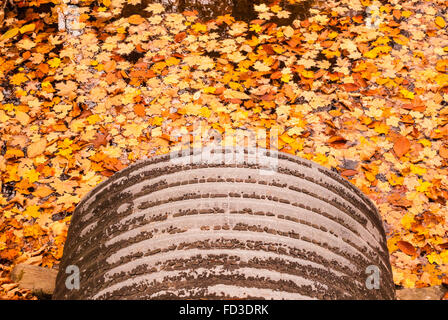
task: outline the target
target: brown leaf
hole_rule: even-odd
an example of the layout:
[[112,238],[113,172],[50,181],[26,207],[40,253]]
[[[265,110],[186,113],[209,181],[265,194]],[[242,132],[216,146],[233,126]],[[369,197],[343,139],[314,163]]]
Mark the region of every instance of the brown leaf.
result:
[[409,140],[405,137],[404,136],[400,136],[400,137],[396,139],[394,145],[393,149],[398,158],[399,158],[408,152],[410,148],[410,144]]
[[333,147],[338,148],[344,148],[347,146],[345,145],[347,141],[345,138],[336,135],[329,138],[327,142]]
[[343,84],[342,86],[345,90],[345,91],[349,92],[353,92],[358,90],[359,88],[356,84],[350,83],[346,83],[348,84]]
[[96,148],[100,147],[101,145],[106,146],[108,141],[108,136],[105,134],[101,133],[97,133],[95,139],[91,141],[95,147]]
[[398,248],[403,252],[407,254],[412,256],[416,254],[416,250],[414,246],[408,242],[404,241],[398,241],[397,244]]
[[183,32],[176,34],[176,36],[174,38],[175,41],[178,42],[178,43],[183,41],[183,39],[185,39],[187,35],[185,32]]
[[[448,249],[448,242],[445,243],[441,244],[440,243],[439,248],[442,250]],[[447,279],[448,281],[448,278]],[[448,282],[447,283],[448,285]]]
[[348,169],[343,171],[342,170],[341,175],[342,175],[347,177],[356,175],[358,172],[358,171],[350,169]]

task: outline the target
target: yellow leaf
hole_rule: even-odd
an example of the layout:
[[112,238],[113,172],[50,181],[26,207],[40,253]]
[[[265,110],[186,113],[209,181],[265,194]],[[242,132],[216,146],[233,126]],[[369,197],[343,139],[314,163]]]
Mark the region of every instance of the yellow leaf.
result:
[[35,224],[31,226],[27,226],[23,228],[23,235],[26,237],[32,237],[37,239],[38,237],[44,233],[40,226],[37,224]]
[[371,182],[375,181],[376,177],[377,176],[372,173],[367,171],[366,173],[365,171],[365,175],[368,181],[369,180]]
[[443,264],[447,265],[448,263],[448,250],[444,250],[441,254],[440,252],[440,256],[442,259]]
[[216,88],[214,87],[205,87],[203,90],[204,93],[214,93],[216,90]]
[[296,140],[295,139],[291,137],[286,133],[285,133],[281,135],[280,138],[283,141],[288,144],[292,143]]
[[251,24],[250,27],[250,31],[256,31],[254,32],[259,33],[262,29],[260,25],[256,24]]
[[400,92],[405,98],[410,99],[414,99],[414,95],[415,97],[414,93],[409,91],[405,89],[401,89]]
[[402,185],[404,181],[404,177],[400,177],[395,175],[396,174],[391,174],[391,176],[388,180],[388,181],[392,186],[401,185]]
[[4,40],[9,39],[17,35],[19,31],[19,28],[15,28],[11,29],[6,32],[1,36],[1,40]]
[[35,29],[35,24],[33,23],[29,24],[22,26],[19,30],[21,34],[22,32],[22,34],[27,32],[34,31]]
[[175,58],[176,57],[171,57],[167,59],[166,60],[165,62],[167,66],[170,66],[179,64],[180,60]]
[[207,26],[203,24],[199,23],[197,23],[192,26],[192,28],[193,30],[198,33],[202,31],[202,32],[206,32],[207,30]]
[[281,81],[287,83],[290,81],[291,77],[291,75],[289,74],[283,74],[281,78]]
[[10,79],[10,83],[14,85],[19,85],[23,83],[24,82],[28,81],[28,78],[27,78],[25,73],[15,73]]
[[431,141],[430,141],[426,139],[421,139],[417,142],[419,143],[426,147],[430,147],[431,145]]
[[163,120],[163,117],[154,117],[152,120],[152,125],[161,126],[163,122],[164,118]]
[[101,120],[100,116],[98,114],[94,114],[87,117],[87,120],[91,125],[96,123]]
[[25,217],[38,218],[40,215],[39,209],[40,207],[36,205],[28,205],[23,213],[23,214]]
[[402,14],[403,17],[408,18],[414,13],[411,11],[405,10],[407,11],[403,11]]
[[59,58],[54,58],[50,60],[49,59],[48,64],[51,66],[49,67],[56,68],[60,65],[61,61]]
[[31,169],[24,174],[22,175],[26,178],[27,178],[30,183],[33,183],[39,180],[39,175],[41,174],[34,169]]
[[401,220],[401,223],[405,229],[410,229],[411,225],[415,222],[414,218],[415,217],[411,214],[408,213],[404,215]]
[[388,125],[384,123],[379,123],[381,124],[376,124],[374,129],[377,133],[382,134],[388,134],[389,130],[389,126]]
[[205,107],[202,107],[200,110],[200,116],[207,118],[210,117],[211,112],[209,108]]
[[424,192],[428,191],[429,187],[433,186],[432,185],[431,183],[427,181],[423,181],[420,179],[419,178],[420,185],[415,189],[419,192]]
[[24,155],[24,154],[21,150],[17,149],[8,149],[5,154],[4,157],[8,159],[11,158],[16,158],[23,157]]
[[314,72],[309,70],[303,70],[301,73],[302,76],[306,78],[314,78]]
[[421,167],[413,165],[412,163],[410,166],[410,168],[412,173],[416,174],[421,175],[425,174],[427,170],[426,169],[426,168]]
[[445,20],[440,16],[437,16],[435,20],[436,25],[440,28],[445,28],[446,24]]
[[431,262],[431,264],[435,263],[439,265],[443,264],[442,263],[442,260],[438,254],[434,252],[431,252],[431,254],[429,254],[426,256],[430,264]]

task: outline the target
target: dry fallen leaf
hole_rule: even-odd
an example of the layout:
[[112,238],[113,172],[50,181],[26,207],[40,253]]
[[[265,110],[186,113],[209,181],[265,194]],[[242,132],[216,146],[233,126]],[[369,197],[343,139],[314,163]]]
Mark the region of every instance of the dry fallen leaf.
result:
[[398,241],[397,244],[398,248],[403,252],[409,255],[413,256],[416,254],[416,250],[414,246],[408,242],[404,241]]
[[409,140],[405,137],[403,136],[401,136],[397,138],[394,143],[393,149],[395,153],[399,159],[401,157],[408,152],[410,148],[410,144]]
[[29,158],[32,158],[37,156],[41,154],[45,151],[47,143],[46,139],[44,138],[42,138],[37,141],[29,145],[27,149],[27,154]]

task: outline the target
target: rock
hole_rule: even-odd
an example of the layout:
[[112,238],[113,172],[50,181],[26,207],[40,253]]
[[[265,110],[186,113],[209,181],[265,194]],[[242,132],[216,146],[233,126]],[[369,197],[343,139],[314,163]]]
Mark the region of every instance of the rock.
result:
[[444,295],[448,291],[442,286],[431,286],[433,287],[417,288],[408,288],[396,290],[397,299],[400,300],[440,300]]
[[32,265],[22,264],[18,264],[13,268],[11,275],[11,279],[19,284],[19,288],[31,290],[36,293],[40,293],[46,295],[52,295],[53,291],[54,291],[57,273],[59,271],[51,269]]

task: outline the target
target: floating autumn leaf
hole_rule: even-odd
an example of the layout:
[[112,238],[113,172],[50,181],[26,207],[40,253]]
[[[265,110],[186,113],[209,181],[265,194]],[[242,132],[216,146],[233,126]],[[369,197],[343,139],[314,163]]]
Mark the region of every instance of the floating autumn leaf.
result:
[[256,61],[253,67],[258,71],[263,72],[267,72],[271,70],[271,68],[262,62],[260,61]]
[[17,111],[16,114],[16,119],[24,126],[26,126],[31,120],[31,119],[28,115],[28,114],[22,111]]
[[47,143],[47,142],[46,138],[42,138],[37,141],[29,145],[27,149],[27,154],[29,158],[32,158],[37,156],[41,154],[45,151]]
[[347,140],[344,138],[340,136],[331,136],[333,137],[329,138],[327,142],[331,145],[336,148],[346,148],[346,144]]
[[52,68],[56,68],[60,65],[61,61],[60,59],[55,57],[55,58],[52,59],[48,61],[48,65]]
[[174,38],[175,41],[179,43],[180,42],[181,42],[185,39],[187,35],[186,32],[183,32],[176,34]]
[[443,59],[438,61],[437,60],[436,66],[436,70],[442,72],[448,72],[448,59]]
[[406,89],[401,89],[400,92],[402,95],[404,97],[408,99],[414,99],[415,95],[414,93]]
[[269,7],[267,6],[265,6],[267,5],[263,3],[259,5],[254,5],[254,10],[258,12],[267,12],[269,11]]
[[414,246],[408,242],[406,241],[398,241],[397,244],[398,248],[403,252],[407,254],[412,256],[416,255],[416,250]]
[[135,114],[141,117],[147,116],[146,115],[145,107],[141,104],[136,104],[133,109],[134,109]]
[[111,72],[115,70],[117,65],[116,61],[114,60],[109,60],[104,63],[104,70],[107,72]]
[[294,29],[292,27],[288,26],[283,29],[283,34],[287,37],[289,38],[293,36],[294,34]]
[[25,25],[19,29],[20,33],[22,33],[22,34],[27,32],[31,32],[35,30],[35,24],[33,23]]
[[40,187],[39,185],[33,193],[33,195],[37,197],[44,198],[48,196],[54,192],[52,189],[44,185],[41,185]]
[[408,152],[410,148],[410,144],[409,140],[405,137],[403,136],[401,136],[397,138],[394,143],[393,149],[398,158],[402,157],[402,156]]
[[95,148],[99,148],[101,146],[106,146],[108,141],[108,135],[107,135],[103,133],[98,133],[95,135],[95,139],[94,139],[91,141],[93,144]]
[[341,175],[348,177],[354,176],[354,175],[358,174],[358,171],[350,169],[346,169],[348,170],[343,170],[341,173]]
[[448,159],[448,147],[444,146],[441,146],[439,150],[439,152],[440,156],[446,159]]
[[435,19],[435,21],[436,25],[440,28],[445,28],[446,24],[446,22],[441,16],[437,16]]
[[25,73],[15,73],[11,78],[10,83],[14,85],[19,85],[29,80],[26,75]]
[[198,33],[202,32],[206,32],[207,30],[207,26],[203,24],[199,23],[197,23],[192,26],[192,30],[193,30]]
[[12,38],[18,34],[19,32],[19,28],[12,28],[3,34],[0,38],[0,40],[6,40]]
[[225,99],[250,99],[250,96],[242,92],[230,89],[226,89],[223,94]]
[[128,22],[131,24],[138,25],[143,23],[147,20],[141,16],[137,14],[133,14],[135,15],[131,15],[128,19]]

